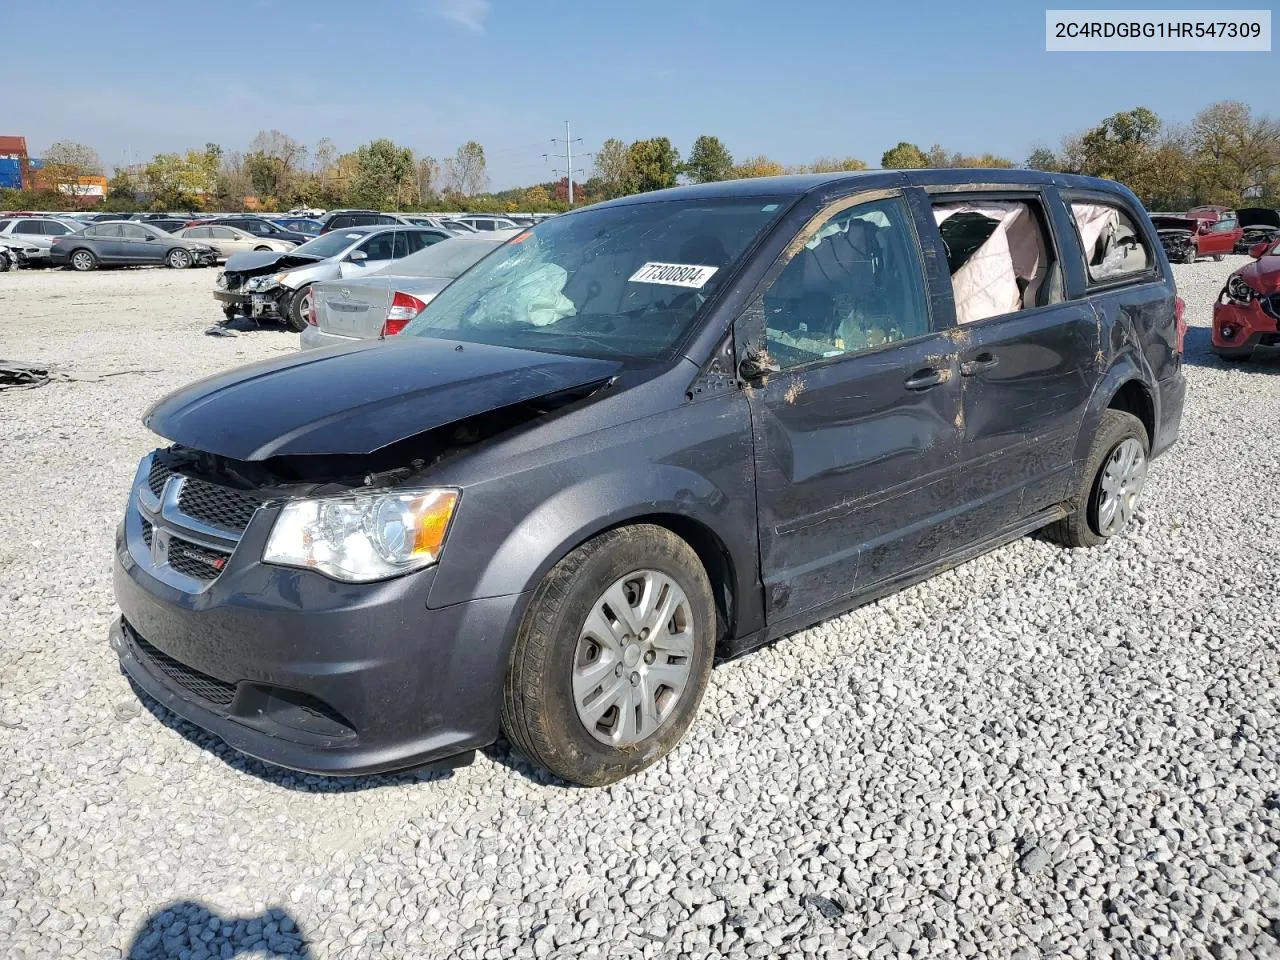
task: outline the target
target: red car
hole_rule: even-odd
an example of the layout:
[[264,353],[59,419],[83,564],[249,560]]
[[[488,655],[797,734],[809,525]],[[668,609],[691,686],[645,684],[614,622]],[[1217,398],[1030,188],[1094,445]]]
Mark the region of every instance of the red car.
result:
[[1248,359],[1257,346],[1280,347],[1280,240],[1258,244],[1249,251],[1254,260],[1231,274],[1215,305],[1211,341],[1213,352],[1228,359]]
[[1187,216],[1153,215],[1152,222],[1156,227],[1161,244],[1172,262],[1192,263],[1199,257],[1211,256],[1217,261],[1223,260],[1233,249],[1244,233],[1233,211],[1223,211],[1221,216],[1214,209],[1201,207],[1188,211]]

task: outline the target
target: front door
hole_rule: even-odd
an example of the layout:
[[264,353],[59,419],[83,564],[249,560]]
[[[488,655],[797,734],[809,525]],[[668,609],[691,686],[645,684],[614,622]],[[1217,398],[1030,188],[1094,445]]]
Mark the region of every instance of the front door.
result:
[[737,342],[777,368],[747,390],[752,413],[762,579],[771,629],[803,625],[824,607],[837,607],[854,594],[929,563],[953,547],[948,526],[958,458],[958,363],[954,344],[931,320],[916,232],[906,202],[893,191],[835,203],[813,218],[770,273],[764,290],[739,320]]

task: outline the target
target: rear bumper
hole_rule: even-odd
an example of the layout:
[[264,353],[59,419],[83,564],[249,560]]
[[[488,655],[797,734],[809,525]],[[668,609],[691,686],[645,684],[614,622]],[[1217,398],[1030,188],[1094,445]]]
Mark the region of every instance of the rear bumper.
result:
[[313,572],[273,567],[240,555],[259,555],[264,530],[251,528],[222,573],[198,593],[187,593],[157,579],[133,559],[123,530],[116,540],[114,590],[123,616],[111,628],[110,641],[128,675],[160,703],[244,753],[283,767],[324,775],[370,774],[433,763],[491,743],[498,734],[500,696],[520,595],[481,599],[432,610],[425,607],[434,569],[372,584],[341,584]]
[[322,331],[318,326],[309,325],[300,334],[300,349],[306,349],[347,345],[360,342],[359,338],[346,337]]

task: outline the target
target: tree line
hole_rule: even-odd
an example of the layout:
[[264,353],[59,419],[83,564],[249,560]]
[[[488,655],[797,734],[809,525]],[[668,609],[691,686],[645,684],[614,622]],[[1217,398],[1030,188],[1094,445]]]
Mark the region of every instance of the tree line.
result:
[[[325,137],[310,148],[279,130],[259,131],[243,152],[227,151],[214,142],[182,153],[160,153],[144,164],[116,168],[107,184],[106,210],[164,209],[283,210],[301,206],[327,208],[353,206],[392,210],[558,211],[568,208],[568,179],[491,192],[484,147],[470,140],[441,162],[383,137],[343,154]],[[1101,176],[1127,184],[1150,209],[1182,209],[1204,202],[1232,206],[1280,204],[1280,122],[1236,101],[1222,101],[1204,108],[1185,126],[1166,125],[1154,112],[1142,106],[1107,117],[1094,127],[1065,136],[1057,147],[1037,146],[1024,162],[1028,168]],[[702,135],[683,158],[667,136],[635,140],[606,139],[595,153],[591,178],[573,185],[575,206],[676,185],[785,174],[867,170],[869,165],[857,157],[822,157],[807,164],[787,166],[760,153],[737,161],[717,135]],[[0,207],[53,209],[84,205],[83,176],[103,174],[103,164],[93,148],[71,141],[59,141],[46,152],[37,190],[0,192]],[[941,167],[1015,167],[1014,160],[991,153],[969,154],[902,141],[880,155],[882,169]]]

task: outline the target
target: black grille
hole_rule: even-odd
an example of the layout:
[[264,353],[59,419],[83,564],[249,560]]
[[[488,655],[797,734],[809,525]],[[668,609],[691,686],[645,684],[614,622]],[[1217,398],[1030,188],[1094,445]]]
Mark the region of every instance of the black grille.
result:
[[174,471],[157,461],[153,461],[147,477],[147,485],[153,496],[159,498],[162,494],[165,483]]
[[235,696],[236,689],[235,685],[217,679],[185,665],[154,647],[134,632],[131,636],[142,659],[152,672],[162,674],[191,694],[209,703],[224,707],[230,706]]
[[225,288],[229,291],[236,291],[241,287],[245,279],[244,274],[237,272],[224,272]]
[[148,521],[144,519],[141,521],[142,527],[142,537],[147,548],[150,549],[152,545],[153,529],[153,525]]
[[206,548],[174,536],[170,538],[168,549],[168,566],[180,573],[194,579],[206,581],[216,578],[231,554]]
[[236,535],[242,533],[261,501],[258,497],[251,493],[217,485],[193,478],[186,478],[179,494],[179,509],[187,516]]

